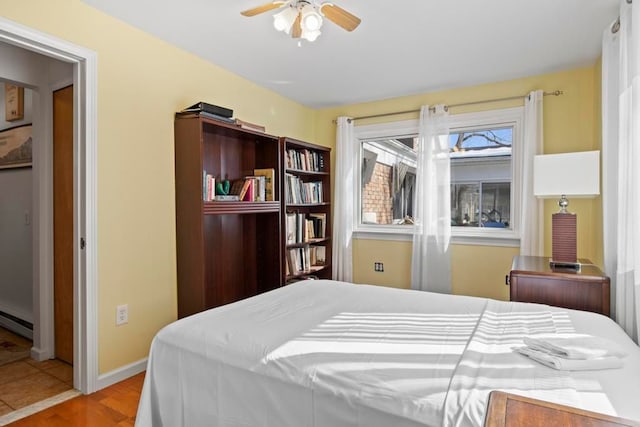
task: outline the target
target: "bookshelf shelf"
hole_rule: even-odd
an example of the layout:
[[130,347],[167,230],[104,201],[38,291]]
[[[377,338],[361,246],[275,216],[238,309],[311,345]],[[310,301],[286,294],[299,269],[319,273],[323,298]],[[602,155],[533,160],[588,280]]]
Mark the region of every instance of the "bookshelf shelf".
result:
[[297,243],[287,243],[286,246],[288,248],[296,248],[305,247],[311,245],[316,245],[326,243],[331,239],[328,238],[313,238],[315,239],[310,239],[305,242]]
[[330,175],[330,148],[290,138],[284,137],[279,139],[283,168],[281,194],[281,211],[283,235],[282,245],[283,249],[283,284],[295,280],[301,280],[311,276],[323,279],[332,279],[331,219],[332,213],[330,191],[331,186]]
[[329,172],[310,171],[295,169],[286,168],[288,169],[284,170],[288,173],[300,175],[307,175],[311,176],[315,175],[318,176],[322,176],[329,175]]
[[324,202],[320,203],[306,203],[308,204],[302,203],[291,203],[287,204],[287,207],[291,208],[300,207],[312,207],[325,206],[329,206],[332,204],[329,202]]
[[208,215],[215,215],[235,213],[240,214],[260,213],[269,212],[280,212],[280,201],[270,202],[244,202],[222,201],[212,201],[210,202],[204,202],[203,214]]
[[[308,276],[313,275],[315,275],[319,273],[322,273],[330,267],[331,266],[325,265],[321,265],[323,266],[311,266],[309,270],[304,271],[297,273],[288,275],[286,280],[290,281],[292,279],[303,279]],[[329,273],[330,275],[330,270]]]

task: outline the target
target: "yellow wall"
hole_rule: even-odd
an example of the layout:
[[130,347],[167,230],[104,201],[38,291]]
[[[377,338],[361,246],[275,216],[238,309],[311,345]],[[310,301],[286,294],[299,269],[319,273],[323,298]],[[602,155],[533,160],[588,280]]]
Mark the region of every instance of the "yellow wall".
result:
[[[95,51],[98,56],[98,311],[99,372],[104,373],[146,357],[152,337],[163,326],[176,319],[176,270],[173,157],[173,112],[201,100],[233,108],[236,117],[266,125],[268,133],[304,139],[312,139],[313,111],[247,81],[96,10],[76,0],[55,1],[45,0],[0,0],[2,17]],[[116,304],[129,304],[129,324],[115,327]]]
[[[316,121],[317,140],[335,148],[335,126],[332,122],[337,116],[358,116],[416,109],[423,104],[452,104],[524,94],[537,89],[552,91],[558,89],[564,91],[564,95],[558,97],[548,96],[544,98],[544,153],[555,153],[600,149],[599,126],[600,79],[599,63],[592,66],[561,72],[502,82],[397,98],[322,110],[318,112]],[[517,248],[505,247],[454,245],[452,249],[452,285],[454,293],[508,299],[508,288],[505,284],[505,275],[509,272],[512,259],[519,252]],[[353,245],[354,281],[409,288],[410,284],[411,252],[411,242],[394,242],[379,240],[355,240]],[[595,199],[570,200],[570,210],[578,214],[578,256],[602,264],[602,225],[601,201],[599,197]],[[522,100],[453,108],[452,114],[522,105]],[[545,255],[549,255],[551,251],[550,226],[550,215],[557,210],[556,201],[545,201]],[[416,118],[416,113],[407,115],[357,122],[361,124]],[[373,272],[373,262],[383,262],[386,270],[381,273]]]

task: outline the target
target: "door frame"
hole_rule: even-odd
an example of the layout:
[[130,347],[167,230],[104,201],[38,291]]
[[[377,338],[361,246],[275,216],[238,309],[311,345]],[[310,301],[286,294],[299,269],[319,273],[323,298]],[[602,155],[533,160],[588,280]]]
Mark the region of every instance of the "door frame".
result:
[[[74,104],[74,318],[74,387],[85,394],[95,392],[98,378],[97,329],[97,62],[97,54],[90,50],[0,17],[0,41],[12,45],[62,61],[73,64]],[[53,214],[52,161],[51,102],[40,116],[44,125],[33,131],[36,138],[44,143],[34,146],[34,210],[37,216],[34,221],[37,230],[34,234],[34,347],[31,355],[40,360],[53,357],[53,244],[52,221]],[[43,98],[41,105],[52,98],[51,87],[41,87]],[[81,250],[81,241],[86,243]]]

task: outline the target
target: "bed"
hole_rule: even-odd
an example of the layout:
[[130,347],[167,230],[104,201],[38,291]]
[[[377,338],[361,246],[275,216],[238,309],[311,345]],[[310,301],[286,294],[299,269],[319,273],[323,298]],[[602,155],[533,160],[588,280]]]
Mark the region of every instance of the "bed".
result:
[[[498,390],[640,421],[640,350],[611,319],[597,314],[526,303],[506,302],[474,297],[457,296],[323,280],[301,282],[176,321],[162,329],[153,340],[135,426],[186,426],[312,426],[351,427],[482,426],[490,391]],[[559,371],[539,364],[513,351],[528,334],[581,332],[613,340],[627,354],[622,368],[590,371]]]

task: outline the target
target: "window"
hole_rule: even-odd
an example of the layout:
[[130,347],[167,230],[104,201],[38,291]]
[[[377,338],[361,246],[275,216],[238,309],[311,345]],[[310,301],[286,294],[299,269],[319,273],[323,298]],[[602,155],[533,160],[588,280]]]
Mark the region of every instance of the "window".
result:
[[[476,113],[450,115],[451,189],[451,223],[454,242],[477,244],[517,245],[517,201],[519,197],[519,169],[517,165],[518,148],[521,140],[522,107]],[[414,120],[379,125],[357,126],[355,130],[359,153],[357,161],[358,181],[355,197],[357,216],[355,220],[356,232],[359,237],[410,239],[413,229],[413,204],[416,170],[416,149],[418,130],[418,121]]]
[[367,224],[393,224],[397,225],[412,224],[414,188],[416,173],[416,154],[414,150],[417,138],[412,136],[402,138],[390,138],[362,141],[361,146],[362,163],[361,168],[361,222]]
[[511,210],[511,184],[513,127],[507,127],[484,129],[473,129],[460,132],[450,133],[451,183],[451,205],[452,227],[478,227],[511,228],[510,214]]

